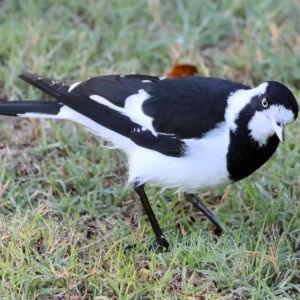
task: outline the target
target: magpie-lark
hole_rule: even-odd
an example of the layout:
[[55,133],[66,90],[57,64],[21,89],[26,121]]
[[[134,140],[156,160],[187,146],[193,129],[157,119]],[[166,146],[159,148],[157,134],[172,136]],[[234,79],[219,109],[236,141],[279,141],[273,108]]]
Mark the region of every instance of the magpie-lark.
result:
[[143,75],[117,75],[93,77],[86,80],[74,83],[45,78],[34,74],[26,73],[19,76],[23,80],[53,97],[56,101],[19,101],[1,102],[0,107],[0,114],[4,115],[37,118],[67,119],[81,124],[96,134],[113,142],[115,146],[125,151],[129,161],[129,182],[132,182],[148,216],[159,247],[169,248],[169,244],[165,238],[153,212],[144,190],[144,184],[149,183],[184,192],[185,198],[205,214],[222,233],[222,227],[214,215],[191,193],[233,183],[250,175],[261,166],[273,155],[280,141],[283,142],[285,126],[296,120],[298,113],[298,105],[292,92],[283,84],[273,81],[267,81],[254,88],[248,86],[218,78],[188,77],[169,79]]

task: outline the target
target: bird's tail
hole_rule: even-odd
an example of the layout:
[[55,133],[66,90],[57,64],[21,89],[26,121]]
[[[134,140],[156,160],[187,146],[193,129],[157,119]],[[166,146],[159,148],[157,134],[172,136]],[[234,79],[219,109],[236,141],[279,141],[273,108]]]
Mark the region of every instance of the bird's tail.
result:
[[48,118],[54,118],[58,115],[63,104],[56,101],[38,100],[33,101],[14,101],[0,102],[0,115],[13,116],[35,117],[39,118],[43,117]]

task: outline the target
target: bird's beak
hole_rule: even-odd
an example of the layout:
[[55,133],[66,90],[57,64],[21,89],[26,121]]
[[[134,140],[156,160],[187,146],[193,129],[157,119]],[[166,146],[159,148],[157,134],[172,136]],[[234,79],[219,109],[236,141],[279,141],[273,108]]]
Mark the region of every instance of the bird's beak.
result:
[[279,139],[283,144],[284,141],[284,133],[285,127],[282,123],[278,122],[277,122],[273,117],[271,121],[272,125],[272,126],[277,135]]

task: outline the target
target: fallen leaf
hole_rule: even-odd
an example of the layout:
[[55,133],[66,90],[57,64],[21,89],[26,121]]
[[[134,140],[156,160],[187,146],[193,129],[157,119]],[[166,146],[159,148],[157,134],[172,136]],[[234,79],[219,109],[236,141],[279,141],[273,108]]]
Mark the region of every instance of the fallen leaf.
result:
[[175,64],[170,71],[165,74],[164,77],[169,78],[175,78],[187,76],[194,76],[198,74],[199,74],[198,71],[197,67],[191,64]]

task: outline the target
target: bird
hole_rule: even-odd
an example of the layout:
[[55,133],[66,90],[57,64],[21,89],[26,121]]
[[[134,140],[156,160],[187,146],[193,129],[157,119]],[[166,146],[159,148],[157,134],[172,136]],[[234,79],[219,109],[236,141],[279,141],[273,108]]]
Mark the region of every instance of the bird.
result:
[[126,153],[129,163],[128,182],[133,184],[133,188],[140,200],[146,212],[156,238],[155,246],[169,251],[170,245],[157,220],[144,189],[146,184],[150,184],[173,189],[184,194],[185,199],[191,203],[205,215],[221,234],[224,228],[210,210],[195,196],[196,192],[230,184],[249,176],[271,158],[280,142],[284,142],[285,127],[297,119],[299,107],[291,89],[276,81],[266,81],[254,87],[220,78],[198,76],[175,78],[165,78],[147,75],[118,75],[96,76],[78,82],[53,79],[30,73],[24,73],[18,76],[32,86],[51,96],[55,100],[23,100],[0,102],[0,115],[35,118],[65,119],[79,123],[95,134],[111,142]]

